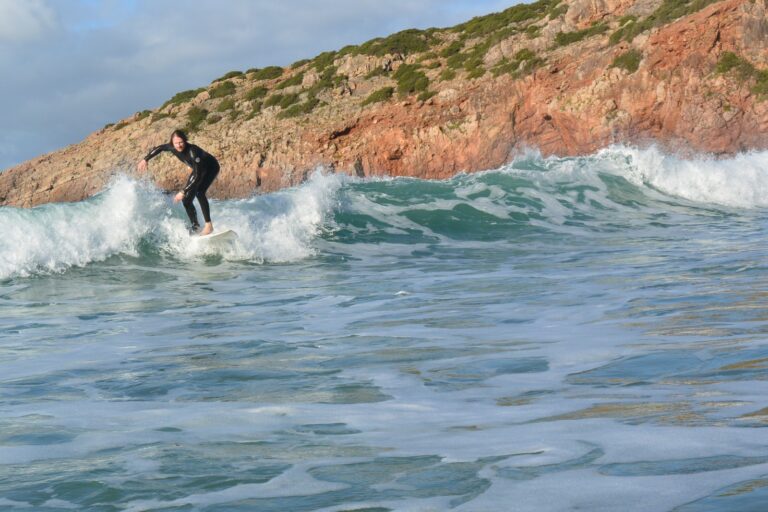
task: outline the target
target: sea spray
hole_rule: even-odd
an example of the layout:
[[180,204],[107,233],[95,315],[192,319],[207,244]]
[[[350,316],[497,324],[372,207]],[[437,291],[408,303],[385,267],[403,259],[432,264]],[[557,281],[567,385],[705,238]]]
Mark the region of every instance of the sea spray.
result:
[[81,266],[96,261],[101,261],[117,253],[136,254],[138,242],[151,230],[151,220],[161,208],[162,201],[157,191],[126,177],[117,177],[105,191],[90,199],[79,203],[50,204],[31,209],[0,208],[0,223],[4,226],[0,244],[0,280],[16,275],[28,275],[36,273],[61,272],[72,266]]
[[703,155],[687,158],[665,153],[656,147],[643,149],[621,146],[615,146],[598,152],[593,158],[594,162],[613,163],[611,171],[637,185],[649,186],[667,195],[686,199],[700,203],[709,203],[733,207],[745,208],[764,207],[768,206],[768,152],[750,152],[728,157],[718,158],[711,155]]

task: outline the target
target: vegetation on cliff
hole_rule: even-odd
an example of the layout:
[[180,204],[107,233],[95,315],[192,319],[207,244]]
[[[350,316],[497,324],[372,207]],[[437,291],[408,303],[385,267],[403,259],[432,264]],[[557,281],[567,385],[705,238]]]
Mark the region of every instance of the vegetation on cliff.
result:
[[642,59],[642,54],[639,50],[632,49],[616,57],[610,66],[626,70],[631,73],[633,73],[637,70]]
[[750,90],[757,96],[760,101],[768,100],[768,69],[758,69],[747,60],[739,56],[732,52],[724,52],[717,64],[716,68],[716,72],[722,74],[730,74],[734,76],[741,82],[753,82]]
[[[546,65],[550,52],[611,31],[609,42],[630,41],[638,34],[703,8],[717,0],[661,0],[656,9],[645,17],[627,15],[617,19],[604,19],[588,27],[542,36],[544,22],[561,18],[569,11],[569,3],[564,0],[539,0],[532,3],[515,5],[501,12],[478,17],[447,29],[407,30],[334,51],[324,52],[311,59],[297,61],[287,68],[277,66],[230,72],[212,82],[210,86],[177,93],[151,116],[152,123],[181,112],[188,120],[187,129],[194,130],[203,128],[206,117],[209,124],[217,117],[208,118],[208,112],[229,113],[230,119],[242,118],[246,121],[262,115],[273,115],[278,119],[286,119],[309,114],[341,95],[356,97],[359,108],[390,101],[396,91],[401,98],[413,95],[423,102],[436,94],[440,83],[458,79],[473,80],[490,74],[492,78],[508,77],[520,79]],[[549,36],[546,52],[535,52],[525,46],[511,55],[498,52],[499,45],[507,40],[524,41]],[[611,65],[632,73],[638,69],[642,56],[637,50],[630,50],[616,57]],[[754,92],[764,91],[766,87],[762,72],[754,70],[746,74],[755,81]],[[112,127],[118,129],[144,118],[135,117]],[[352,70],[353,76],[339,72],[340,67]],[[356,70],[354,62],[366,67],[362,73]],[[227,99],[216,104],[210,100]],[[356,94],[358,86],[365,93]],[[495,57],[489,57],[495,48]]]
[[639,20],[634,16],[623,18],[620,28],[611,35],[609,40],[611,44],[615,44],[622,40],[630,42],[638,35],[652,28],[669,23],[681,17],[700,10],[709,5],[720,0],[664,0],[660,6],[651,14],[646,18]]

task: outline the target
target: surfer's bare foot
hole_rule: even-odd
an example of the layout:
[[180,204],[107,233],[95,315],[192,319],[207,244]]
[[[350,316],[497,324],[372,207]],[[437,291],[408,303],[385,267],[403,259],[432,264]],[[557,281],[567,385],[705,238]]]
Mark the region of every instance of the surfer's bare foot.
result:
[[200,233],[201,236],[204,236],[210,234],[214,231],[213,226],[211,222],[207,222],[204,227]]

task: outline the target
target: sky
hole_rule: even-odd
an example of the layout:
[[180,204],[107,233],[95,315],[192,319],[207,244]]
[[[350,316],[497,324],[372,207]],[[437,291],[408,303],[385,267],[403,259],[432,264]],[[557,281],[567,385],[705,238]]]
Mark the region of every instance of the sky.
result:
[[409,28],[446,27],[520,3],[516,0],[252,0],[0,0],[0,113],[4,117],[0,134],[0,171],[37,156],[81,141],[89,134],[138,111],[157,108],[178,92],[204,86],[228,72],[275,65],[286,66],[299,60]]

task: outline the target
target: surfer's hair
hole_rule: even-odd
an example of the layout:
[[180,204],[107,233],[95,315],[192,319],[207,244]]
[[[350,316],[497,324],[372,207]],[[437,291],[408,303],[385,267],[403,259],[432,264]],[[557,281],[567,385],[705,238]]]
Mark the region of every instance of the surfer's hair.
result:
[[188,142],[188,138],[186,133],[182,130],[175,130],[172,134],[170,140],[172,144],[173,142],[174,137],[177,137],[183,140],[185,144]]

